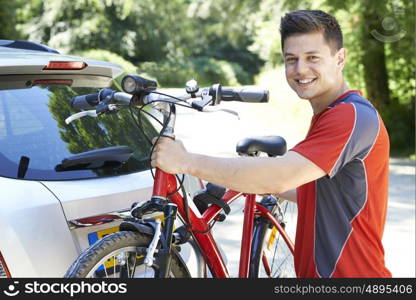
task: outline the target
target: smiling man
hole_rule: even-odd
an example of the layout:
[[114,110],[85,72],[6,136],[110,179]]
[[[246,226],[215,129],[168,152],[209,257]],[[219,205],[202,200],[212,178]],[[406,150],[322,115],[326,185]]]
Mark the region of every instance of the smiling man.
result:
[[298,203],[298,217],[295,247],[295,269],[298,277],[390,277],[391,273],[386,268],[384,262],[384,250],[381,242],[386,216],[388,176],[389,143],[388,134],[378,113],[368,100],[364,99],[360,91],[349,90],[342,74],[346,58],[340,26],[333,17],[321,11],[303,10],[289,13],[282,18],[280,30],[287,82],[300,98],[308,100],[313,108],[313,115],[309,131],[305,139],[280,158],[251,158],[247,157],[231,158],[218,158],[187,152],[181,142],[164,138],[159,141],[152,156],[152,165],[170,173],[186,173],[225,187],[243,192],[261,194],[273,193]]

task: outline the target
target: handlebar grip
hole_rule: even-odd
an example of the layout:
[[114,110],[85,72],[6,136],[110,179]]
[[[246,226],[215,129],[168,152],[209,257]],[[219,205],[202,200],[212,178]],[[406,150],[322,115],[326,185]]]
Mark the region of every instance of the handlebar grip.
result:
[[236,101],[252,103],[257,103],[268,102],[269,98],[269,91],[258,87],[250,86],[245,86],[241,87],[222,87],[220,92],[221,101]]
[[98,105],[99,101],[99,94],[89,94],[85,95],[77,96],[71,99],[70,103],[71,107],[75,109],[76,110],[88,110],[93,109]]

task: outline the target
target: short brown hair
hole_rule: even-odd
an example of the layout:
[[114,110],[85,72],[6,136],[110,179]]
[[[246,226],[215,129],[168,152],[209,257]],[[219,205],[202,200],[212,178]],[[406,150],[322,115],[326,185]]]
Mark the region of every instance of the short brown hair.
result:
[[338,50],[343,47],[343,38],[340,26],[336,19],[332,16],[320,10],[298,10],[287,13],[284,17],[281,18],[280,30],[282,50],[284,45],[284,41],[292,35],[315,32],[322,32],[325,39],[329,46],[333,49]]

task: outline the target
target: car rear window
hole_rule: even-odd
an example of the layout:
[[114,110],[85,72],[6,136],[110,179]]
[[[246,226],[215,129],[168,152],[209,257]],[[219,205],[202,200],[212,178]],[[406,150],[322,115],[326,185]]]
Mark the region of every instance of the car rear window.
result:
[[[97,87],[72,87],[64,85],[55,85],[47,86],[43,85],[20,89],[6,89],[0,90],[0,176],[14,178],[33,180],[69,180],[121,175],[148,169],[150,147],[148,142],[135,125],[129,110],[125,109],[116,114],[102,115],[97,118],[85,117],[74,121],[68,125],[63,121],[69,116],[77,112],[70,107],[69,102],[72,97],[82,94],[98,93]],[[117,164],[105,164],[99,167],[64,170],[57,168],[65,158],[84,152],[115,146],[129,146],[134,152],[125,163]],[[142,118],[143,129],[149,138],[156,136],[157,132],[147,118]]]

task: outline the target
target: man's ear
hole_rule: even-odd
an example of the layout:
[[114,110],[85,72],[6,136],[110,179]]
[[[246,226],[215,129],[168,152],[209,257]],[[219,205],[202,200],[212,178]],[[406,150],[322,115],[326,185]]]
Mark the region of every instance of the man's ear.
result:
[[345,64],[346,58],[347,53],[345,48],[340,48],[336,54],[337,61],[337,65],[343,70]]

